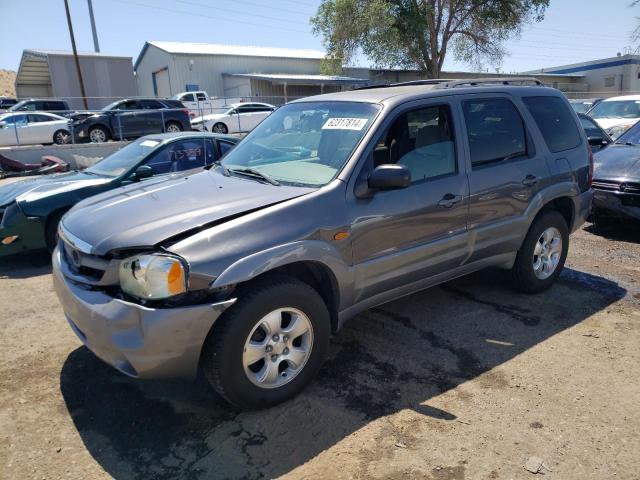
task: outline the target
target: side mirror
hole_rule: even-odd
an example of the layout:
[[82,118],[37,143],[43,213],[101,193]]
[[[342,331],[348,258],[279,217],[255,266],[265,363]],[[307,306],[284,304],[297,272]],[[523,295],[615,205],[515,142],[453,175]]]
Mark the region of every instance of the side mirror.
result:
[[411,174],[409,170],[406,166],[397,164],[384,164],[377,166],[368,178],[368,186],[370,189],[381,190],[389,190],[406,188],[411,184]]
[[143,165],[138,167],[135,171],[133,175],[133,179],[137,181],[151,177],[155,174],[152,168],[146,165]]

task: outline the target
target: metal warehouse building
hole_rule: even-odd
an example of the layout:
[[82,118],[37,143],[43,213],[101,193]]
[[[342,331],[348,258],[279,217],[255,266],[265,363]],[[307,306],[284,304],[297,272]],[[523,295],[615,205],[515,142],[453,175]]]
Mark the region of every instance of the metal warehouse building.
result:
[[343,76],[320,75],[320,62],[325,57],[322,51],[310,50],[192,43],[147,41],[134,65],[139,95],[168,97],[184,91],[205,90],[213,97],[260,97],[273,103],[281,103],[298,97],[338,90],[369,82],[367,78],[358,78]]
[[[73,110],[83,108],[80,85],[77,76],[73,53],[64,51],[38,50],[24,50],[21,59],[16,78],[16,91],[18,98],[55,97],[67,100]],[[97,53],[79,53],[78,57],[87,95],[89,108],[94,109],[100,108],[116,99],[133,96],[137,93],[131,57],[114,56]]]

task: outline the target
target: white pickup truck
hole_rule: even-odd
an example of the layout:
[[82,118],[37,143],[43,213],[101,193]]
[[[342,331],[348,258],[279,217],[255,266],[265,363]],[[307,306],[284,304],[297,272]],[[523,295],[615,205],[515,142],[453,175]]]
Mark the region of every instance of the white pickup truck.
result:
[[233,104],[242,100],[238,98],[231,98],[227,99],[223,98],[210,98],[206,91],[192,91],[188,92],[181,92],[173,96],[172,99],[181,101],[183,104],[189,111],[192,118],[198,116],[211,114],[222,113],[228,109]]

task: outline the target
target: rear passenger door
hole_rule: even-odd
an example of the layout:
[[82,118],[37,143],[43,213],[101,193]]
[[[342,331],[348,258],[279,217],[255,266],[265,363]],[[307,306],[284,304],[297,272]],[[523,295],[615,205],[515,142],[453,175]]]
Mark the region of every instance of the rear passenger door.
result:
[[469,232],[474,241],[468,262],[510,253],[517,251],[521,238],[529,226],[524,213],[543,182],[548,178],[549,172],[543,152],[536,149],[531,132],[523,120],[524,105],[507,94],[471,94],[461,97],[461,107],[465,124],[465,131],[469,156]]
[[375,148],[358,177],[365,179],[376,166],[389,163],[405,165],[411,173],[411,185],[403,189],[375,192],[371,198],[355,198],[350,203],[353,260],[356,271],[356,301],[361,301],[397,288],[410,288],[411,284],[449,270],[461,264],[466,255],[466,231],[468,186],[460,139],[460,122],[454,121],[454,109],[450,98],[446,97],[428,102],[419,102],[392,115],[378,136]]

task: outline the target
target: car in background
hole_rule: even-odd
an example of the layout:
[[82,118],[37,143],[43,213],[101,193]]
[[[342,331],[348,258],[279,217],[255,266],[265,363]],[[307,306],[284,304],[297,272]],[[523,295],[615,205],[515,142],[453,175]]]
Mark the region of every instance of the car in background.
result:
[[0,115],[0,146],[28,145],[41,144],[65,144],[71,141],[70,132],[69,119],[60,116],[55,114],[44,112],[25,113],[19,112],[9,112]]
[[597,153],[595,157],[593,186],[594,192],[593,211],[596,221],[600,218],[633,219],[640,221],[640,124],[636,124],[623,134],[609,147]]
[[588,113],[614,140],[636,123],[640,118],[640,95],[628,95],[608,98],[600,102],[591,109]]
[[249,103],[240,103],[232,104],[230,108],[222,113],[205,115],[194,118],[191,122],[191,128],[202,131],[207,131],[224,134],[248,132],[252,130],[261,122],[278,108],[272,104],[251,102]]
[[72,115],[73,121],[72,128],[74,137],[78,142],[89,141],[95,143],[101,143],[110,140],[130,139],[152,134],[165,132],[173,133],[191,129],[189,112],[180,101],[163,99],[146,98],[126,99],[116,101],[106,106],[98,112],[77,112]]
[[0,111],[5,111],[17,103],[17,101],[15,98],[4,96],[0,96]]
[[572,107],[576,113],[586,113],[592,108],[604,99],[600,98],[592,98],[590,99],[570,99],[569,102]]
[[63,214],[79,201],[94,195],[148,179],[160,177],[179,172],[197,170],[210,165],[235,146],[239,139],[228,136],[191,132],[151,135],[138,139],[85,170],[47,176],[15,182],[0,187],[0,257],[34,249],[47,248],[51,250],[55,247],[57,226]]
[[233,99],[225,98],[211,98],[206,91],[191,91],[189,92],[181,92],[173,96],[172,99],[181,101],[184,106],[189,109],[191,117],[194,117],[226,111],[232,103],[242,101],[238,98]]
[[578,113],[579,118],[593,152],[596,152],[604,148],[613,143],[613,139],[590,117],[586,114],[582,113]]
[[30,111],[53,112],[65,113],[70,112],[69,104],[64,100],[48,98],[50,99],[32,99],[21,100],[9,108],[9,111],[13,112],[24,111]]

